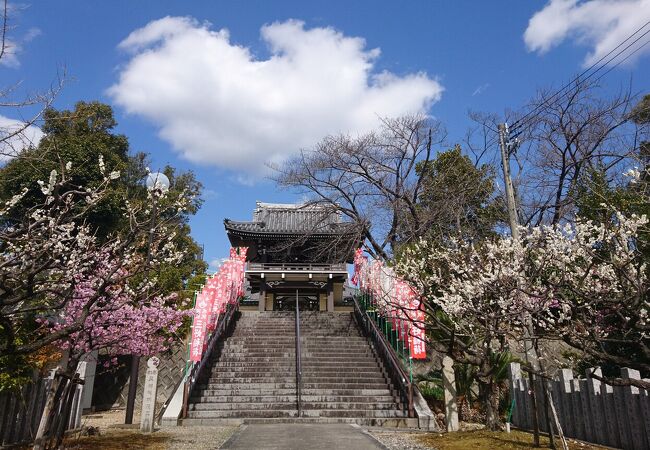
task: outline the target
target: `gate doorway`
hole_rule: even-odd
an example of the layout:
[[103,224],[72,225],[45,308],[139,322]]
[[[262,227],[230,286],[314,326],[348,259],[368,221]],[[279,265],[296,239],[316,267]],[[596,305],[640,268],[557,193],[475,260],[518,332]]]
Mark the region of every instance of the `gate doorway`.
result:
[[[280,311],[295,311],[296,305],[296,293],[285,292],[287,293],[275,293],[274,296],[273,310]],[[320,307],[320,301],[318,293],[298,293],[298,302],[300,311],[319,311]]]

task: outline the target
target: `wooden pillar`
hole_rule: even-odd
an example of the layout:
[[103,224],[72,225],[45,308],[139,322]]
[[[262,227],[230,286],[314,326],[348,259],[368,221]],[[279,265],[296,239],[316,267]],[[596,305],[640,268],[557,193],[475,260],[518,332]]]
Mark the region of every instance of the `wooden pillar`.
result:
[[329,279],[327,283],[327,311],[329,312],[333,312],[334,310],[334,296],[333,283],[332,279]]
[[266,301],[266,287],[265,282],[262,278],[260,285],[259,299],[258,306],[258,311],[263,312],[261,311],[265,311]]

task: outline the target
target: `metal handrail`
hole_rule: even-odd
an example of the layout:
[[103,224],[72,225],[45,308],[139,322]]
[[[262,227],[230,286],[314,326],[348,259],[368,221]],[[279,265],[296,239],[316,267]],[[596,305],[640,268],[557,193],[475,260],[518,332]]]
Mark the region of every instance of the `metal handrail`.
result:
[[234,315],[237,309],[235,305],[226,305],[226,313],[220,317],[216,328],[209,338],[207,348],[202,357],[201,361],[192,365],[185,382],[183,397],[182,418],[187,418],[188,412],[188,407],[189,399],[196,385],[196,383],[203,371],[207,363],[210,359],[218,341],[224,336],[232,324]]
[[359,304],[357,297],[353,297],[354,307],[354,312],[365,333],[370,336],[375,344],[392,380],[399,389],[402,400],[407,406],[408,417],[415,417],[413,402],[413,385],[408,375],[403,368],[399,361],[399,358],[392,347],[387,341],[386,337],[377,326],[367,312],[362,310]]
[[295,323],[296,347],[295,351],[296,355],[296,393],[298,418],[302,415],[301,412],[301,389],[302,379],[301,356],[301,344],[300,321],[300,316],[298,294],[298,290],[296,290]]

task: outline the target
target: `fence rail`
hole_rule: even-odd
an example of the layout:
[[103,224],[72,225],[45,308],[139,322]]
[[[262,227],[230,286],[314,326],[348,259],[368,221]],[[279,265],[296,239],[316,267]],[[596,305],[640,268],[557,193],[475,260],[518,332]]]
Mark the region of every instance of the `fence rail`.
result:
[[182,418],[187,418],[189,402],[190,398],[197,383],[200,379],[208,363],[212,357],[218,342],[223,339],[230,330],[233,323],[233,318],[238,310],[235,305],[227,304],[226,311],[219,319],[215,330],[208,338],[208,343],[206,349],[203,354],[200,362],[194,363],[187,362],[190,364],[187,377],[185,379],[182,407]]
[[247,272],[347,272],[346,264],[316,264],[312,263],[298,264],[270,263],[248,263],[246,269]]
[[410,378],[410,375],[405,372],[400,363],[399,358],[395,351],[392,347],[388,337],[384,333],[377,325],[375,321],[361,305],[357,297],[353,297],[354,307],[354,313],[357,321],[363,329],[364,333],[370,337],[375,345],[380,357],[381,357],[390,376],[399,393],[401,401],[405,406],[408,417],[415,417],[413,398],[413,385]]
[[[26,385],[18,392],[10,392],[0,393],[0,446],[5,446],[32,442],[36,434],[43,412],[48,391],[53,381],[53,376],[38,379]],[[83,385],[72,386],[75,390],[68,421],[65,425],[65,430],[78,429],[81,424],[81,412],[83,395]],[[85,365],[85,361],[79,365]]]
[[[535,419],[532,408],[532,394],[537,398],[538,412],[537,421],[541,430],[548,432],[546,417],[547,411],[542,393],[542,383],[546,382],[563,431],[566,436],[598,444],[625,449],[650,449],[650,391],[631,386],[609,386],[590,376],[593,373],[601,377],[600,369],[587,369],[585,378],[575,378],[571,369],[562,369],[554,380],[535,382],[535,386],[531,386],[529,379],[522,376],[519,363],[511,363],[509,373],[511,395],[515,405],[512,414],[512,423],[519,428],[531,430]],[[631,379],[640,379],[639,371],[623,368],[620,377]]]

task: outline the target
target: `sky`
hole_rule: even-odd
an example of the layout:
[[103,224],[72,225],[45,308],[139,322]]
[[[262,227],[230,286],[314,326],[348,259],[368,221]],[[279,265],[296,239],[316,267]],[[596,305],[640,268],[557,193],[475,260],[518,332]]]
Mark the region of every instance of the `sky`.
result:
[[[269,179],[268,163],[278,163],[302,149],[310,149],[327,134],[367,132],[377,126],[378,118],[418,112],[433,116],[447,125],[449,147],[461,141],[470,123],[466,113],[471,110],[500,114],[521,108],[537,89],[560,87],[650,20],[650,0],[453,1],[413,0],[408,2],[351,0],[275,1],[215,1],[115,0],[110,2],[71,0],[60,2],[39,1],[12,3],[9,53],[0,60],[0,86],[16,86],[16,96],[44,90],[65,70],[67,82],[52,106],[71,109],[78,100],[98,100],[112,105],[119,125],[115,130],[128,136],[132,150],[151,153],[153,172],[167,164],[194,172],[204,187],[204,206],[191,221],[194,238],[205,247],[205,260],[212,263],[227,255],[228,245],[222,219],[250,220],[257,200],[268,202],[297,202],[301,195],[277,188]],[[650,93],[650,44],[602,78],[603,91],[615,92],[631,85],[634,92]],[[0,113],[0,126],[9,126],[21,117],[6,107]],[[41,130],[33,129],[30,135],[37,140]]]

